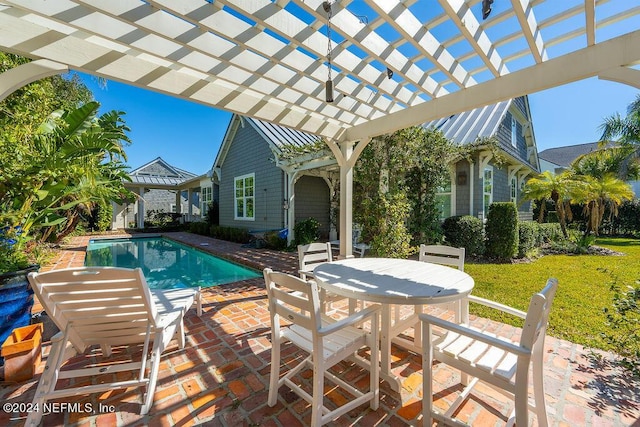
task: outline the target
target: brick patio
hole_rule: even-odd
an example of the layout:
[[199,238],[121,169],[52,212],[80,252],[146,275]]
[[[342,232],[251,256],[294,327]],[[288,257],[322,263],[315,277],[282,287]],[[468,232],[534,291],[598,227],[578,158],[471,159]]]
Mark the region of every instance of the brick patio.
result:
[[[272,408],[266,406],[270,359],[270,329],[268,308],[262,278],[204,289],[204,314],[199,318],[191,309],[186,318],[187,346],[180,351],[174,343],[164,354],[153,408],[147,416],[139,416],[141,397],[140,389],[118,390],[70,399],[65,402],[91,403],[95,412],[103,405],[101,413],[62,412],[45,416],[43,425],[112,426],[216,425],[225,426],[286,426],[307,425],[310,420],[310,406],[284,387],[280,389],[278,404]],[[612,355],[588,350],[579,345],[548,336],[545,360],[545,387],[549,420],[554,426],[609,426],[640,425],[640,395],[638,385],[608,363]],[[393,347],[393,370],[404,380],[401,393],[393,392],[386,382],[381,383],[381,408],[374,412],[364,405],[329,424],[336,426],[419,425],[421,406],[421,363],[418,355]],[[240,245],[186,233],[167,233],[169,237],[212,253],[258,269],[266,267],[293,273],[297,270],[297,254],[244,248]],[[513,405],[501,395],[479,385],[480,394],[473,394],[459,411],[458,417],[470,424],[485,426],[502,425]],[[457,373],[447,367],[437,366],[435,370],[437,406],[453,401],[460,390]],[[32,402],[39,374],[31,381],[19,384],[3,382],[0,391],[0,402],[19,403]],[[74,240],[46,270],[83,265],[88,236]],[[368,373],[349,363],[342,363],[336,368],[352,382],[367,387]],[[0,412],[0,426],[23,426],[25,414]],[[479,318],[472,321],[479,323],[492,322],[491,328],[506,336],[517,334],[516,328]],[[295,349],[285,347],[283,352],[284,364],[302,356]],[[349,398],[334,389],[327,389],[330,401],[339,402]],[[100,358],[92,355],[78,356],[73,362]]]

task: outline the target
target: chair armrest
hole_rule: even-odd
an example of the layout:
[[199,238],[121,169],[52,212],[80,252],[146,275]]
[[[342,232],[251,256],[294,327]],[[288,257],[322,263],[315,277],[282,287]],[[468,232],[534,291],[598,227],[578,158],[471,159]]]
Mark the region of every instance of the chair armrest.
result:
[[515,316],[520,318],[525,319],[527,314],[520,310],[489,300],[475,296],[469,294],[468,299],[471,302],[477,303]]
[[352,326],[361,322],[365,319],[379,313],[381,305],[377,304],[374,304],[360,311],[359,311],[348,317],[335,322],[321,328],[318,332],[320,336],[328,335],[341,329],[347,326]]
[[442,328],[471,338],[502,349],[517,355],[527,356],[531,355],[531,351],[527,349],[506,341],[493,337],[487,335],[479,331],[471,329],[469,327],[450,322],[427,314],[420,314],[419,317],[422,322],[425,322]]

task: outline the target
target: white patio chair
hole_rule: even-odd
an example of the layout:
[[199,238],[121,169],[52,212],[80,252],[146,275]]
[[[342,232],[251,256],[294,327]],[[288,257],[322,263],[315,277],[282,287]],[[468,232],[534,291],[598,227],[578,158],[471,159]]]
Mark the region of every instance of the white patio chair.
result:
[[[359,224],[353,224],[352,229],[352,252],[359,255],[360,257],[364,257],[366,250],[371,249],[369,245],[360,241],[361,239],[362,229]],[[330,242],[332,249],[339,251],[340,247],[340,240],[334,240]]]
[[[420,315],[423,325],[423,426],[432,426],[432,417],[442,422],[461,424],[459,420],[454,420],[452,416],[460,405],[468,396],[475,385],[481,381],[501,392],[514,397],[515,408],[509,419],[508,425],[528,426],[528,409],[535,411],[539,426],[547,426],[547,420],[543,384],[543,366],[544,344],[549,313],[558,284],[557,279],[549,279],[544,289],[532,297],[527,313],[495,302],[471,296],[469,300],[524,319],[524,325],[519,342],[514,342],[485,331],[453,323],[425,314]],[[432,363],[434,359],[460,370],[464,374],[468,374],[473,378],[447,411],[443,414],[433,408],[432,389]],[[535,404],[529,404],[528,398],[529,368],[532,364],[532,373]],[[447,332],[433,342],[432,326],[443,328]]]
[[[268,405],[275,406],[279,387],[284,384],[312,405],[311,426],[318,427],[369,401],[371,409],[376,410],[379,404],[378,341],[378,329],[379,305],[372,305],[346,318],[336,321],[320,314],[320,306],[317,284],[313,281],[306,282],[299,278],[287,274],[275,272],[268,268],[263,271],[268,295],[272,329],[272,343],[271,364]],[[364,393],[328,371],[333,366],[345,358],[358,357],[355,352],[365,346],[370,348],[370,362],[361,359],[360,363],[367,363],[370,367],[370,382],[369,391]],[[324,381],[325,377],[346,390],[354,397],[347,403],[333,410],[324,407]],[[310,354],[292,369],[287,366],[287,373],[280,379],[281,344],[288,341]],[[312,396],[291,379],[306,367],[313,367],[313,379]],[[353,326],[370,319],[372,332],[368,333]],[[281,327],[281,317],[292,324],[287,327]]]
[[[183,318],[186,311],[197,301],[199,316],[201,312],[201,305],[199,288],[168,290],[150,290],[141,269],[132,269],[108,267],[85,267],[39,273],[30,273],[28,279],[36,296],[60,331],[51,339],[51,348],[44,371],[39,381],[33,403],[40,411],[29,413],[26,425],[37,425],[43,415],[42,409],[44,402],[65,397],[131,387],[146,387],[140,414],[146,414],[152,406],[161,354],[175,335],[181,348],[185,345]],[[134,371],[134,379],[74,387],[56,388],[58,380],[82,377],[90,377],[124,371]],[[99,365],[60,370],[70,358],[94,346],[101,346],[102,356]],[[120,357],[109,365],[107,360],[102,359],[111,357],[113,346],[143,346],[140,360],[123,363]]]
[[[313,278],[313,268],[316,266],[326,262],[333,262],[331,243],[327,242],[325,243],[312,243],[305,245],[298,245],[297,250],[298,250],[299,270],[300,277],[304,280],[308,280]],[[342,300],[347,298],[331,293],[327,292],[323,289],[320,289],[320,301],[322,305],[324,313],[327,313],[327,308],[334,302]],[[352,313],[355,311],[356,302],[349,300],[349,312]]]
[[[429,245],[421,244],[419,250],[418,257],[419,261],[448,266],[464,272],[465,252],[465,247],[460,248],[441,245]],[[394,336],[399,334],[409,328],[414,328],[414,339],[413,343],[407,340],[400,338],[396,338],[395,342],[400,345],[407,348],[419,351],[422,347],[421,342],[421,322],[415,315],[424,311],[424,306],[414,306],[413,314],[401,319],[401,314],[402,306],[394,306],[394,325],[392,331]],[[440,307],[446,310],[453,310],[460,314],[462,309],[461,305],[464,301],[460,300],[455,302],[433,305],[436,307]]]

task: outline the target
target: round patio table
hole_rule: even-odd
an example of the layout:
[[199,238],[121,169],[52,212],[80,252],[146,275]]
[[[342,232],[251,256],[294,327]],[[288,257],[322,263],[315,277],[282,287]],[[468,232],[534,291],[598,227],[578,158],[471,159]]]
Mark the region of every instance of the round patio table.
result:
[[[390,359],[391,353],[391,339],[418,321],[416,313],[397,325],[392,323],[390,305],[411,305],[436,304],[452,302],[459,302],[471,292],[474,286],[474,278],[459,270],[445,266],[412,260],[380,258],[350,258],[333,262],[321,264],[314,268],[313,275],[319,286],[333,293],[353,299],[383,304],[381,328],[381,362],[380,375],[388,381],[397,392],[400,388],[400,381],[391,371]],[[464,304],[457,304],[457,321],[468,321],[468,306]]]

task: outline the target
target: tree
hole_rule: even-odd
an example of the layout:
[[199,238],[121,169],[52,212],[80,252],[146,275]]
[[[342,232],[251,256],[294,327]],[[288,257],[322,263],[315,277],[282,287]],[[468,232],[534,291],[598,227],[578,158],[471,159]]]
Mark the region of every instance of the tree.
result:
[[565,226],[567,219],[571,220],[570,196],[575,183],[571,172],[563,172],[562,174],[556,175],[548,171],[546,171],[536,177],[529,180],[524,187],[522,194],[523,200],[541,200],[540,207],[541,205],[540,215],[538,221],[541,222],[544,215],[545,203],[549,199],[554,202],[562,232],[565,238],[569,237]]
[[603,145],[614,139],[620,146],[630,148],[630,149],[621,167],[619,178],[625,179],[629,165],[637,163],[640,155],[640,93],[636,98],[627,108],[627,115],[623,118],[617,113],[606,118],[599,128],[602,132],[601,143]]
[[596,178],[601,178],[607,175],[612,174],[623,180],[630,180],[637,179],[640,175],[640,165],[637,161],[629,162],[630,157],[636,149],[628,145],[623,146],[607,146],[580,156],[574,160],[571,166],[571,170],[578,175],[587,175]]
[[[128,130],[121,117],[123,113],[113,111],[96,118],[100,103],[91,102],[71,111],[55,111],[23,145],[31,155],[9,163],[4,156],[0,155],[9,170],[0,177],[0,222],[11,227],[20,226],[26,235],[33,229],[39,231],[41,241],[53,235],[57,241],[73,230],[83,212],[88,214],[96,203],[122,199],[130,196],[130,192],[124,188],[123,179],[128,179],[123,161],[127,159],[122,145],[130,141],[126,134]],[[1,133],[0,139],[7,141],[11,136]]]
[[600,226],[604,217],[605,211],[608,207],[611,217],[617,216],[619,207],[623,201],[633,199],[634,194],[630,186],[621,180],[617,179],[613,174],[607,174],[601,177],[584,176],[580,183],[572,187],[572,202],[584,205],[583,211],[587,221],[585,235],[593,234],[598,236]]

